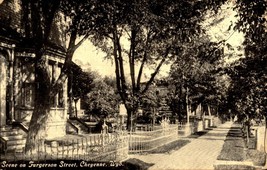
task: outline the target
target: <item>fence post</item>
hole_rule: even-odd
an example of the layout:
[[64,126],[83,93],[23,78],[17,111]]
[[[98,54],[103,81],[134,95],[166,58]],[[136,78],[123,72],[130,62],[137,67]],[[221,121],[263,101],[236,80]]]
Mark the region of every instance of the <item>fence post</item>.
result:
[[45,142],[44,143],[44,160],[46,160],[46,159],[47,155],[46,157],[47,154]]
[[62,160],[64,158],[64,154],[65,150],[64,149],[65,141],[62,141]]
[[69,154],[69,140],[67,139],[66,143],[67,141],[67,153],[66,157],[68,160]]
[[74,138],[72,141],[71,147],[72,145],[72,158],[70,159],[73,159],[74,155],[74,148],[75,150],[74,143]]
[[79,159],[79,139],[77,139],[77,159]]
[[59,147],[58,149],[59,145],[57,142],[56,147],[57,157],[57,161],[59,157]]
[[258,136],[258,128],[256,128],[255,131],[255,150],[257,150],[257,146]]
[[38,153],[37,154],[37,160],[39,161],[40,147],[40,139],[36,140],[38,141],[37,144],[38,145],[37,148]]

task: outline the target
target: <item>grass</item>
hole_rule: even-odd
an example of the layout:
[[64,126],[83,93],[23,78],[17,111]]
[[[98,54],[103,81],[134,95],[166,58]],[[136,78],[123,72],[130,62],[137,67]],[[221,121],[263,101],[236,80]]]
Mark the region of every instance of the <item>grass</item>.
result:
[[219,165],[215,167],[215,170],[255,170],[257,169],[251,166],[245,165]]
[[183,139],[179,139],[170,143],[164,145],[156,148],[157,149],[154,149],[148,152],[148,154],[166,153],[168,153],[172,151],[177,150],[181,148],[187,144],[190,143],[190,140],[187,139],[193,138],[197,138],[201,136],[206,134],[209,130],[213,130],[211,129],[206,129],[206,130],[198,132],[195,132],[195,133],[188,136]]
[[[247,149],[246,147],[245,140],[243,136],[239,125],[238,124],[234,124],[231,128],[227,135],[226,139],[221,152],[217,159],[219,160],[234,161],[252,161],[254,166],[264,166],[266,158],[266,154],[262,152],[255,150],[254,146],[255,138],[251,138]],[[246,169],[256,169],[255,167],[246,165],[219,165],[214,168],[217,170]]]
[[196,132],[195,133],[188,136],[185,138],[197,138],[208,133],[210,129],[211,131],[212,129],[213,128],[209,128],[202,131]]
[[244,151],[245,145],[245,144],[240,127],[238,125],[234,124],[233,128],[232,126],[228,133],[224,144],[221,152],[217,159],[219,160],[236,161],[243,161],[247,159],[245,149]]
[[170,143],[164,145],[156,148],[146,153],[151,154],[164,153],[168,153],[174,150],[177,150],[181,148],[187,144],[191,142],[188,140],[177,140],[175,141],[174,141]]

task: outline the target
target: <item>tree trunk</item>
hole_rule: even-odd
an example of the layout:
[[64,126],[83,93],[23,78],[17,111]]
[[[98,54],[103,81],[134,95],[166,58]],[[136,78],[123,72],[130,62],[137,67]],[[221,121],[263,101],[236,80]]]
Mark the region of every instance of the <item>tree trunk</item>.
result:
[[[267,154],[267,114],[265,117],[265,129],[264,142],[265,153]],[[266,157],[266,168],[267,166],[267,155]]]
[[34,108],[30,122],[28,135],[27,138],[26,145],[25,147],[26,153],[30,153],[34,154],[38,152],[40,150],[40,146],[42,146],[42,141],[40,140],[44,140],[46,136],[46,129],[49,116],[49,113],[51,105],[50,101],[54,98],[49,96],[51,91],[50,86],[50,79],[49,72],[45,63],[43,59],[39,59],[41,60],[36,62],[42,62],[36,64],[35,71],[36,77],[35,75],[36,88]]
[[132,119],[131,121],[132,117],[132,112],[128,111],[128,108],[127,110],[127,129],[128,131],[132,131]]
[[78,116],[77,104],[78,100],[74,100],[75,104],[75,113],[76,119]]
[[265,155],[266,161],[265,159],[265,164],[264,168],[267,169],[267,114],[265,117],[265,127],[264,142],[264,146],[265,154],[266,156]]
[[50,106],[45,104],[45,102],[41,103],[39,103],[39,106],[34,109],[30,123],[29,130],[27,137],[27,139],[25,149],[26,153],[31,154],[35,154],[43,149],[43,144],[44,140],[46,137],[46,129],[48,122],[50,107]]
[[127,111],[127,130],[130,131],[135,131],[136,125],[136,120],[135,111],[132,109],[127,109],[126,107]]

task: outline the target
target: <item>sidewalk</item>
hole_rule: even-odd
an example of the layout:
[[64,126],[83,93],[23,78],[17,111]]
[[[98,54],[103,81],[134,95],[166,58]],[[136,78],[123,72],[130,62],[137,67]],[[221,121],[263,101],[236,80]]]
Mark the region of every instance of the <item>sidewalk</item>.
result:
[[214,169],[214,165],[216,162],[217,158],[221,151],[224,141],[229,130],[233,122],[226,122],[218,127],[213,129],[206,134],[198,138],[194,139],[188,144],[180,149],[169,154],[159,154],[137,155],[132,155],[131,158],[136,158],[141,160],[145,162],[155,164],[148,169],[152,169],[197,169]]

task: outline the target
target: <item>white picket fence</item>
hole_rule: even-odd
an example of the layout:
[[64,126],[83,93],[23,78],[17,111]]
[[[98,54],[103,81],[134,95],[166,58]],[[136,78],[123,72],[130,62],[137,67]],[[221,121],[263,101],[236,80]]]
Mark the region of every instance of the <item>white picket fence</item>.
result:
[[[171,142],[178,139],[180,132],[184,130],[185,124],[168,124],[165,126],[155,126],[151,129],[151,127],[139,128],[134,132],[130,132],[122,131],[113,133],[103,134],[92,134],[81,136],[74,135],[70,138],[67,137],[63,139],[45,140],[39,140],[38,145],[38,152],[36,153],[31,152],[31,151],[26,154],[25,152],[19,153],[5,153],[0,155],[2,160],[10,160],[14,161],[19,160],[74,160],[101,161],[118,161],[125,160],[128,156],[128,154],[142,153],[150,151],[158,147]],[[190,128],[191,134],[198,131],[205,129],[205,125],[202,121],[198,121],[190,124]]]
[[178,139],[178,128],[177,124],[175,125],[168,125],[168,127],[158,129],[158,130],[151,131],[147,131],[139,130],[134,132],[130,132],[129,135],[129,152],[130,154],[137,153],[141,153],[145,152],[150,151],[158,147],[171,142]]
[[111,133],[109,134],[97,134],[93,135],[81,136],[72,137],[72,140],[67,138],[63,140],[48,140],[50,141],[39,140],[37,147],[37,152],[30,151],[27,153],[23,152],[17,154],[15,150],[14,153],[6,153],[1,155],[1,159],[6,160],[18,161],[19,160],[33,160],[37,161],[54,160],[76,160],[99,161],[120,161],[126,159],[128,155],[128,138],[127,134],[123,133]]

